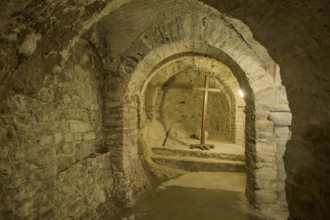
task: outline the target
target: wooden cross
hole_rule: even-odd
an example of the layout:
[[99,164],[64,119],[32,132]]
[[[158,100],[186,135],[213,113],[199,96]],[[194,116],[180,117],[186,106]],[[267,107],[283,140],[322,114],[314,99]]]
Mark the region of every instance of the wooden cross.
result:
[[204,83],[204,87],[193,87],[194,90],[203,91],[204,91],[203,105],[202,114],[201,136],[200,144],[192,144],[191,143],[190,148],[198,148],[204,150],[209,150],[210,148],[214,148],[214,145],[212,144],[205,144],[205,123],[207,110],[208,92],[220,92],[220,89],[210,88],[209,87],[209,83],[208,81],[209,77],[206,73]]

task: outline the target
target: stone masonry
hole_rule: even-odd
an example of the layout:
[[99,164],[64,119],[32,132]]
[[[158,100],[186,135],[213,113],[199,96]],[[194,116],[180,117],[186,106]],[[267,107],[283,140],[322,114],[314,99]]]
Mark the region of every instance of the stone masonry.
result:
[[[133,205],[148,183],[147,173],[150,171],[143,156],[148,118],[157,116],[151,110],[153,103],[146,89],[158,90],[149,83],[161,68],[164,74],[179,74],[179,71],[169,71],[168,67],[176,69],[193,66],[196,71],[207,72],[214,77],[221,64],[231,71],[238,85],[244,92],[246,106],[236,103],[236,118],[239,124],[232,125],[231,139],[245,144],[247,175],[247,196],[250,202],[262,212],[276,219],[329,219],[330,166],[329,135],[330,110],[329,91],[329,2],[325,0],[287,1],[231,1],[197,0],[174,1],[170,0],[104,0],[70,1],[52,0],[46,1],[0,1],[0,219],[101,219],[105,212],[114,213],[120,208]],[[228,85],[232,84],[231,79],[224,76]],[[222,81],[219,74],[217,80]],[[225,100],[231,100],[228,95]]]

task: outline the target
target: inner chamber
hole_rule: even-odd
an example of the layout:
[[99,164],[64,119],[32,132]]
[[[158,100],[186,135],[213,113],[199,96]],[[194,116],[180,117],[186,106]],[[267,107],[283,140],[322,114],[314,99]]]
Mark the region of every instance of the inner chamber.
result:
[[[181,169],[191,171],[242,171],[244,166],[244,139],[245,117],[244,111],[245,105],[245,101],[239,94],[240,88],[238,82],[229,68],[221,62],[206,57],[198,56],[187,56],[172,61],[165,64],[151,74],[143,92],[144,99],[141,111],[145,120],[145,131],[143,137],[144,148],[148,148],[149,156],[151,160],[146,159],[151,163],[155,163],[172,168]],[[205,121],[206,139],[205,143],[214,145],[214,149],[207,151],[202,151],[198,149],[190,149],[190,144],[195,144],[200,142],[204,91],[193,90],[194,87],[204,87],[204,76],[208,74],[209,88],[214,88],[220,90],[217,92],[208,92],[207,108]],[[217,153],[222,155],[227,154],[233,154],[241,160],[241,166],[225,167],[200,165],[194,159],[195,157],[201,159],[200,155],[202,154],[207,157],[213,156]],[[189,156],[191,161],[181,161],[189,158],[183,158],[183,156]],[[170,156],[180,158],[173,162]]]

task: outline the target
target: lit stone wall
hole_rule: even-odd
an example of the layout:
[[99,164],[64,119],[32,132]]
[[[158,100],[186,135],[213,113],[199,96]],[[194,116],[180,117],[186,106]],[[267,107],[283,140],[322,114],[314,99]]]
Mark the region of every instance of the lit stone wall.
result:
[[[172,77],[167,81],[160,85],[161,92],[158,93],[155,101],[156,105],[153,110],[157,111],[159,116],[155,118],[163,122],[166,131],[178,129],[183,136],[180,138],[188,138],[193,136],[199,128],[200,130],[203,104],[203,92],[192,90],[193,86],[203,87],[204,75],[205,74],[194,71],[189,71],[180,73]],[[230,140],[231,138],[231,124],[232,114],[236,112],[231,110],[234,106],[230,106],[231,101],[223,94],[227,92],[221,83],[213,78],[209,79],[209,87],[221,89],[221,93],[209,93],[208,105],[206,123],[206,129],[210,135],[219,135]]]
[[230,119],[236,123],[232,123],[232,130],[236,129],[235,130],[235,133],[232,133],[232,140],[234,140],[234,143],[243,145],[244,147],[245,145],[245,112],[244,114],[245,105],[239,104],[236,106],[235,113],[235,118]]
[[[210,134],[219,136],[221,135],[236,144],[244,145],[244,124],[245,118],[244,109],[245,103],[242,98],[238,96],[239,85],[232,72],[223,64],[214,60],[199,56],[185,56],[165,64],[153,74],[151,79],[141,97],[141,103],[145,102],[145,106],[142,105],[140,117],[142,123],[144,118],[143,112],[145,111],[149,120],[156,119],[163,123],[165,130],[173,129],[179,129],[183,136],[189,137],[195,133],[200,128],[203,96],[202,92],[191,90],[195,86],[203,86],[204,77],[205,73],[210,75],[210,87],[221,89],[221,93],[209,93],[210,99],[208,102],[208,112],[206,128]],[[171,124],[173,121],[176,125]]]
[[96,209],[100,203],[104,203],[109,196],[108,189],[112,188],[113,182],[111,173],[109,152],[104,151],[101,129],[102,121],[99,87],[99,66],[96,61],[98,59],[85,41],[81,41],[75,48],[67,63],[63,67],[59,67],[45,74],[42,80],[42,84],[37,94],[28,95],[17,92],[7,93],[6,99],[2,101],[2,105],[0,117],[1,131],[1,149],[0,164],[2,205],[0,211],[6,219],[63,219],[70,216],[81,216],[88,219],[96,215]]

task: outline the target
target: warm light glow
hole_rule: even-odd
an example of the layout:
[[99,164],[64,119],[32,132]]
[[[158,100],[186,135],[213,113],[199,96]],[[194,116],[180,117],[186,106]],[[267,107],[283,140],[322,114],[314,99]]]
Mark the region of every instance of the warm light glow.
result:
[[242,90],[239,90],[239,94],[243,99],[244,95],[244,94]]

